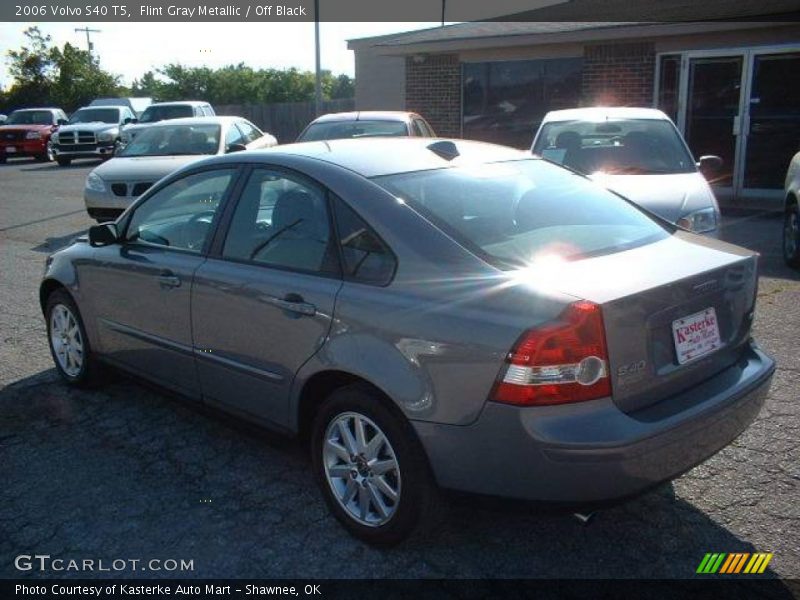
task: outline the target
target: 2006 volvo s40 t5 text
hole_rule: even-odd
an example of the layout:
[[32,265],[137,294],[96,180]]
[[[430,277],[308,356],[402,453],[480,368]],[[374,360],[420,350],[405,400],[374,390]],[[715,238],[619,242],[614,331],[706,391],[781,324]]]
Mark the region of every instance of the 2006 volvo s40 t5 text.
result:
[[397,542],[435,518],[443,489],[549,502],[591,505],[628,496],[679,475],[729,444],[756,417],[769,387],[775,364],[750,339],[757,284],[755,253],[677,229],[571,171],[511,149],[473,142],[423,139],[374,139],[307,143],[218,157],[194,163],[157,183],[114,223],[95,225],[87,236],[49,258],[40,293],[53,357],[64,380],[80,386],[94,382],[104,363],[120,367],[188,396],[310,440],[314,471],[332,513],[354,534],[376,545]]

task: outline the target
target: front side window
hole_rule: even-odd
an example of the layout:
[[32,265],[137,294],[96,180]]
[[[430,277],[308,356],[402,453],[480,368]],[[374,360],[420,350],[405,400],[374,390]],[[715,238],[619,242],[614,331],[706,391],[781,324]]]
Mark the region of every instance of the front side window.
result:
[[631,204],[587,179],[538,159],[492,163],[461,168],[448,168],[379,177],[374,180],[397,197],[401,198],[467,249],[502,269],[525,267],[542,259],[576,260],[585,257],[616,252],[666,238],[670,234],[667,230]]
[[243,135],[245,140],[245,144],[251,143],[257,140],[262,137],[263,133],[253,125],[246,121],[239,121],[237,124]]
[[648,119],[606,119],[597,121],[581,120],[548,122],[543,127],[536,140],[533,152],[547,159],[587,174],[599,173],[614,174],[670,174],[696,172],[696,166],[672,123],[666,120]]
[[255,169],[249,178],[235,210],[223,249],[223,257],[233,260],[258,263],[270,266],[307,272],[333,274],[339,272],[335,252],[330,243],[330,222],[324,192],[312,185],[281,172],[264,169]]
[[234,176],[235,169],[221,169],[202,172],[186,176],[169,184],[150,197],[135,210],[127,228],[125,238],[129,242],[137,242],[200,253],[209,239],[216,214],[220,203]]

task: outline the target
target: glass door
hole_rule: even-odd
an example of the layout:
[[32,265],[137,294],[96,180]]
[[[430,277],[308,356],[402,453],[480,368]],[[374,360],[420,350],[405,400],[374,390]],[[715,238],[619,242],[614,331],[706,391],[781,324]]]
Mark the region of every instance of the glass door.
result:
[[742,194],[753,197],[767,197],[782,193],[786,172],[792,156],[800,150],[800,87],[797,83],[797,75],[800,71],[800,52],[783,52],[785,53],[756,54],[752,56],[749,96],[749,114],[744,128],[745,140],[742,188]]
[[711,56],[689,57],[685,102],[684,135],[696,159],[703,155],[716,155],[722,158],[723,166],[712,182],[719,197],[732,197],[734,192],[737,160],[739,156],[739,137],[741,133],[741,107],[744,55],[715,57]]

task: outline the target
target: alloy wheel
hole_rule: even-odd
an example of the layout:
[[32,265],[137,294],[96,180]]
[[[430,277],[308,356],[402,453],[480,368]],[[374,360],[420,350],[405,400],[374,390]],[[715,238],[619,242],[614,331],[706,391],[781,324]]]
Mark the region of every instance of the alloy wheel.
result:
[[387,523],[394,515],[399,505],[401,492],[401,481],[399,464],[395,453],[386,435],[370,418],[355,412],[345,412],[332,419],[326,430],[322,451],[325,476],[336,500],[352,519],[364,525],[378,527]]
[[56,304],[53,308],[50,315],[50,342],[55,356],[60,367],[67,376],[75,378],[80,374],[84,361],[84,345],[79,325],[76,318],[68,307],[63,304]]

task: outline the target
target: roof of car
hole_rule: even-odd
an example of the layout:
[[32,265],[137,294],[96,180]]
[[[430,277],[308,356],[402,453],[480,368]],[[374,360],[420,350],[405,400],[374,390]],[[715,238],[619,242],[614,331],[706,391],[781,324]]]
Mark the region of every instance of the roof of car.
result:
[[640,119],[669,120],[668,116],[660,110],[649,108],[627,107],[588,107],[584,108],[568,109],[548,112],[542,122],[557,121],[584,120],[585,121],[600,121],[608,119]]
[[348,112],[331,113],[322,115],[313,121],[313,123],[342,121],[375,120],[386,121],[407,122],[413,117],[418,117],[417,113],[401,111],[352,111]]
[[[257,150],[227,155],[216,160],[259,162],[276,155],[303,156],[335,164],[370,178],[385,175],[512,160],[528,159],[532,158],[530,153],[503,146],[459,139],[387,137],[346,139],[289,144],[263,150]],[[445,150],[448,144],[454,144],[459,154],[450,160],[431,146],[444,142]]]
[[61,109],[52,107],[35,107],[31,108],[27,108],[17,109],[11,112],[39,111],[61,111]]
[[205,101],[200,101],[188,100],[186,101],[175,101],[157,102],[152,104],[147,107],[149,108],[153,107],[168,106],[183,106],[187,105],[194,106],[200,106],[210,104]]

